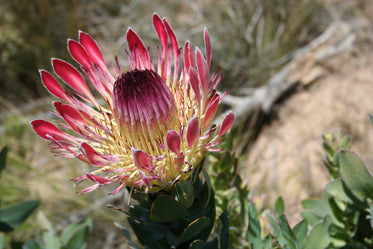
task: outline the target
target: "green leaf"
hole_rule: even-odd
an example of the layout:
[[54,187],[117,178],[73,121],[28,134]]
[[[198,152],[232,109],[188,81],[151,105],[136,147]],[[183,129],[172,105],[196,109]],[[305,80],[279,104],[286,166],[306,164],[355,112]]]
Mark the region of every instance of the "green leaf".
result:
[[262,248],[267,249],[272,249],[272,242],[274,238],[273,237],[271,234],[268,234],[264,240],[264,247]]
[[306,220],[304,219],[296,225],[293,229],[293,231],[296,236],[298,242],[299,248],[303,248],[306,242],[307,235],[308,229],[308,225]]
[[320,216],[312,211],[306,210],[305,210],[301,212],[301,216],[306,220],[307,220],[309,226],[313,226],[317,223],[324,218],[321,216]]
[[302,205],[305,210],[309,210],[314,212],[316,214],[321,217],[323,217],[328,214],[328,212],[326,204],[322,200],[310,199],[306,199],[301,202]]
[[51,232],[49,231],[43,232],[43,236],[42,234],[44,244],[46,248],[51,249],[60,249],[61,245],[58,237]]
[[28,216],[32,214],[32,212],[36,209],[39,204],[39,201],[33,200],[32,201],[28,201],[20,203],[10,207],[0,210],[0,231],[5,232],[9,232],[14,230],[26,220]]
[[209,191],[209,195],[208,202],[205,209],[204,214],[204,216],[209,217],[210,219],[209,227],[203,231],[203,233],[201,236],[202,239],[206,240],[209,236],[214,226],[214,222],[216,217],[215,200],[215,195],[212,188],[211,187],[207,190]]
[[186,180],[187,181],[178,182],[175,186],[174,190],[173,191],[173,196],[175,196],[175,200],[179,202],[180,204],[186,208],[188,208],[192,206],[194,198],[193,187],[192,183],[191,182]]
[[336,199],[337,199],[348,204],[353,204],[354,202],[354,200],[350,198],[351,197],[347,194],[342,180],[341,179],[337,179],[328,183],[325,188],[326,193],[327,192]]
[[68,241],[73,237],[76,232],[81,229],[85,229],[87,227],[91,227],[92,223],[93,222],[89,219],[86,219],[86,220],[72,224],[65,228],[60,237],[62,245],[67,245]]
[[171,197],[167,195],[159,195],[152,205],[150,217],[151,221],[156,222],[172,222],[176,221],[181,220],[188,215],[188,214],[187,210],[174,199]]
[[22,246],[22,249],[44,249],[44,247],[36,242],[32,240],[28,241]]
[[350,205],[353,209],[358,208],[364,209],[363,205],[359,201],[348,189],[345,184],[341,179],[339,179],[329,182],[325,188],[324,196],[329,212],[330,217],[335,225],[342,229],[346,228],[345,227],[346,219],[346,212],[349,211],[345,209],[349,207]]
[[5,168],[6,164],[7,153],[8,151],[7,147],[5,147],[1,150],[0,155],[0,175],[2,171]]
[[178,244],[179,237],[178,234],[174,234],[174,232],[169,229],[168,229],[166,233],[166,237],[168,245],[172,248],[176,248],[176,247]]
[[278,197],[276,200],[275,205],[275,213],[277,217],[278,217],[283,214],[284,214],[285,208],[284,201],[282,197]]
[[341,149],[345,149],[349,150],[351,147],[351,137],[349,136],[344,136],[342,139],[341,143],[340,141],[340,147]]
[[220,215],[219,220],[219,225],[218,227],[219,233],[220,249],[226,249],[228,248],[229,232],[229,224],[228,211],[226,210]]
[[[215,196],[213,191],[207,181],[201,185],[201,190],[198,195],[196,193],[196,199],[193,204],[193,206],[189,209],[190,213],[190,216],[188,216],[188,223],[200,217],[208,217],[210,221],[208,226],[203,230],[199,236],[199,238],[203,240],[207,240],[213,228],[216,217],[215,202]],[[209,178],[206,174],[205,179]]]
[[61,243],[68,249],[82,249],[86,248],[87,244],[87,239],[89,231],[92,226],[92,220],[90,219],[84,219],[86,220],[71,225],[64,230],[61,236]]
[[333,148],[332,148],[330,144],[330,140],[325,140],[327,139],[324,134],[323,139],[324,140],[322,144],[322,145],[324,149],[327,154],[327,155],[332,156],[333,156],[335,152]]
[[343,180],[351,191],[359,200],[363,201],[367,198],[373,198],[373,178],[372,176],[365,166],[358,157],[351,152],[343,150],[338,153],[340,162],[341,172],[342,178]]
[[0,233],[0,249],[3,249],[3,236],[4,238],[3,234]]
[[351,237],[351,232],[350,230],[345,228],[341,228],[332,223],[329,227],[328,233],[329,233],[330,240],[334,242],[332,243],[335,245],[342,245],[346,243],[346,241],[350,241]]
[[291,229],[285,216],[286,215],[281,215],[279,218],[280,232],[280,236],[279,234],[278,240],[281,246],[284,247],[286,244],[289,248],[296,249],[298,248],[298,243],[295,235]]
[[136,219],[140,219],[142,220],[149,221],[150,214],[150,210],[139,205],[132,205],[130,208],[129,212],[124,210],[122,211],[125,213],[129,216]]
[[45,248],[50,249],[59,249],[61,248],[61,244],[58,237],[56,236],[53,228],[51,223],[50,222],[45,216],[42,212],[39,212],[37,216],[38,223],[42,226],[43,231],[42,235]]
[[279,223],[276,217],[274,217],[267,209],[265,212],[267,222],[269,223],[273,230],[273,235],[276,237],[278,237],[280,233],[280,228]]
[[210,222],[210,219],[206,217],[201,217],[192,222],[186,227],[181,235],[177,244],[181,244],[191,240],[197,239],[196,237],[205,229],[209,226]]
[[305,210],[301,212],[301,216],[305,219],[307,220],[309,226],[313,226],[321,220],[327,215],[329,214],[329,211],[327,205],[324,201],[320,200],[312,199],[306,199],[301,202],[304,209]]
[[354,238],[363,241],[364,239],[365,238],[372,238],[373,230],[372,230],[370,221],[367,216],[370,214],[366,213],[360,213],[359,217],[358,218],[358,222],[356,226],[356,229],[354,233]]
[[248,237],[249,243],[251,244],[253,249],[259,249],[263,248],[263,242],[261,238],[261,228],[260,223],[258,219],[258,216],[257,211],[254,204],[250,203],[248,204],[249,208],[249,218]]
[[165,228],[153,226],[150,225],[145,223],[141,223],[138,221],[128,217],[128,221],[136,235],[142,244],[145,244],[151,242],[157,241],[161,239],[166,236],[167,229]]
[[207,242],[200,240],[197,240],[193,241],[189,247],[189,249],[205,249],[207,244]]
[[216,176],[215,181],[215,189],[218,190],[225,190],[229,188],[229,177],[227,173],[225,172],[221,172]]
[[370,221],[371,227],[373,230],[373,204],[370,204]]
[[118,227],[126,239],[128,243],[132,249],[141,249],[141,247],[136,244],[133,240],[131,236],[131,233],[125,228],[119,224],[118,223],[114,223],[114,225]]
[[303,249],[325,248],[328,243],[328,238],[329,236],[328,231],[330,223],[330,217],[326,216],[320,223],[316,224],[310,232],[307,238],[306,243]]
[[346,214],[343,212],[346,211],[346,204],[343,202],[335,198],[326,191],[325,190],[324,197],[326,202],[329,210],[329,215],[333,221],[334,225],[340,228],[344,228],[346,220],[345,219]]
[[226,151],[223,155],[221,161],[221,163],[219,165],[219,171],[226,172],[231,172],[231,170],[233,167],[233,158],[230,152],[228,151]]

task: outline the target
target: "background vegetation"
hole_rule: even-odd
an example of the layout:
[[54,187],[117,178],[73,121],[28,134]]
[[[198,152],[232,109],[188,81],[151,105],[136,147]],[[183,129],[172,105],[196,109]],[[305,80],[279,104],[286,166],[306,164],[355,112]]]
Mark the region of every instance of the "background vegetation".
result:
[[[211,35],[213,47],[213,68],[224,73],[221,89],[228,89],[231,94],[238,95],[247,93],[251,89],[266,83],[269,78],[291,59],[295,50],[307,44],[324,30],[332,18],[331,12],[324,1],[299,0],[213,0],[177,1],[95,0],[91,1],[79,0],[32,0],[25,3],[20,0],[5,0],[0,3],[0,148],[6,145],[9,149],[7,167],[3,172],[0,184],[0,193],[1,207],[7,207],[22,201],[32,199],[42,200],[39,208],[54,225],[57,232],[63,230],[69,223],[79,221],[89,216],[93,222],[92,231],[89,236],[89,248],[126,248],[116,228],[111,225],[117,215],[104,207],[108,202],[120,205],[124,196],[115,196],[110,199],[98,191],[84,196],[77,196],[69,179],[76,177],[87,166],[73,160],[53,158],[45,142],[38,139],[30,129],[28,122],[34,118],[51,117],[49,113],[51,98],[41,84],[38,72],[39,67],[51,71],[49,58],[56,57],[73,62],[66,51],[66,38],[77,39],[78,30],[88,31],[97,40],[106,60],[111,62],[117,54],[122,65],[126,66],[124,34],[129,26],[133,27],[149,47],[156,53],[157,40],[151,24],[151,16],[154,11],[169,20],[175,30],[181,45],[188,39],[195,45],[202,47],[203,41],[202,37],[203,27],[207,27]],[[16,233],[12,233],[8,240],[21,241],[40,236],[35,217],[31,217]],[[363,9],[367,1],[358,1],[357,5],[344,7],[344,15],[352,15],[359,10]],[[242,151],[237,157],[238,168],[245,167],[246,151]]]

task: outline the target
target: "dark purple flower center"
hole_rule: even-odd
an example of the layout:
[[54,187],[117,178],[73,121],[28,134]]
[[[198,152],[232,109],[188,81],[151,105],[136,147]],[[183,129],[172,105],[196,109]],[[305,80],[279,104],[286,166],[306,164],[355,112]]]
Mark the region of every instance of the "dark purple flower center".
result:
[[151,70],[139,70],[135,69],[119,76],[114,85],[113,95],[114,109],[115,114],[121,128],[126,130],[126,133],[131,132],[131,130],[135,140],[137,135],[154,135],[167,132],[167,130],[171,125],[171,121],[174,117],[176,109],[173,95],[162,78],[155,72]]

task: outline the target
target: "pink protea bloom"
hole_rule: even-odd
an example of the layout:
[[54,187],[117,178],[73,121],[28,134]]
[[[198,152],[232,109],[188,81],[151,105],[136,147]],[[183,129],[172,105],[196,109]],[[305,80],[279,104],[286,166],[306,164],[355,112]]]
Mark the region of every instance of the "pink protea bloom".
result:
[[[73,59],[80,65],[85,77],[73,66],[61,59],[52,59],[53,72],[71,89],[70,93],[64,90],[54,76],[45,70],[40,70],[42,82],[50,93],[62,100],[53,102],[55,112],[64,122],[59,124],[62,130],[53,124],[43,120],[35,120],[30,123],[39,136],[50,141],[52,150],[59,156],[77,158],[92,165],[97,169],[73,180],[77,182],[88,179],[95,183],[80,193],[87,193],[101,186],[117,182],[118,186],[112,193],[116,193],[125,187],[135,188],[147,192],[153,192],[171,185],[176,181],[186,179],[197,166],[208,151],[219,150],[215,147],[222,141],[222,137],[231,126],[234,120],[233,112],[228,113],[221,124],[212,124],[217,108],[223,97],[215,89],[221,78],[219,74],[210,75],[211,49],[210,39],[206,29],[204,33],[206,56],[197,47],[193,53],[190,43],[186,42],[183,52],[179,46],[174,32],[167,20],[153,14],[153,24],[161,45],[158,51],[158,58],[156,68],[152,61],[150,54],[137,34],[130,28],[126,34],[129,50],[128,57],[131,70],[123,73],[117,60],[115,65],[107,66],[95,40],[84,32],[79,32],[79,41],[68,40],[68,50]],[[86,77],[104,101],[98,101],[86,83]]]

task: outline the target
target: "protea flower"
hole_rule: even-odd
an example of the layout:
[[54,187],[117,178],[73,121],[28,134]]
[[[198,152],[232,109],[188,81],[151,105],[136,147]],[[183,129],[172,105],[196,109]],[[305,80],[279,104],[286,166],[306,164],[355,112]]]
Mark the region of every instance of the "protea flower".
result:
[[[73,59],[79,64],[84,76],[72,65],[60,59],[52,58],[52,64],[55,74],[70,88],[69,92],[64,90],[54,76],[45,70],[40,70],[42,82],[50,93],[62,100],[53,102],[56,115],[65,122],[58,124],[63,130],[51,123],[43,120],[35,120],[31,122],[33,128],[40,137],[50,141],[52,150],[59,156],[77,158],[92,165],[97,169],[73,180],[77,182],[87,179],[93,181],[94,185],[81,191],[87,193],[101,186],[117,182],[118,186],[112,193],[116,193],[126,186],[147,192],[154,192],[171,185],[178,180],[185,180],[198,165],[207,152],[217,150],[216,146],[222,141],[222,137],[231,126],[234,119],[233,113],[228,113],[220,125],[212,124],[218,105],[225,94],[218,94],[215,89],[221,78],[216,72],[210,75],[211,47],[208,31],[204,30],[205,56],[197,47],[193,53],[190,43],[186,42],[183,52],[179,46],[174,32],[167,20],[153,14],[153,25],[161,43],[156,66],[152,61],[150,54],[137,34],[130,27],[126,34],[129,50],[127,54],[130,67],[129,71],[123,72],[117,61],[108,67],[95,40],[85,32],[79,32],[79,41],[68,39],[68,50]],[[87,85],[85,79],[88,79],[102,100],[98,100]]]

